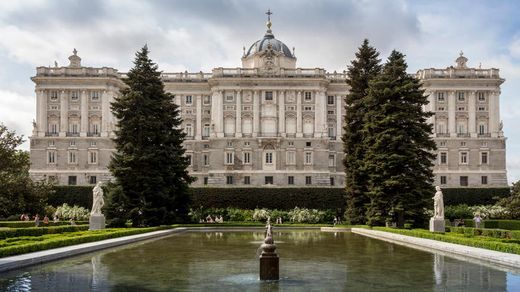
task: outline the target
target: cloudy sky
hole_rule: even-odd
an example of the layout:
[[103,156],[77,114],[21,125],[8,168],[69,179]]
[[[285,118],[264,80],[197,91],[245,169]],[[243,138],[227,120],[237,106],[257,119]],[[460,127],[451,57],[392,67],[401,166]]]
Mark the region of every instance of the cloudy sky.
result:
[[104,0],[72,1],[19,0],[15,1],[0,1],[0,121],[26,137],[30,135],[32,120],[35,116],[35,100],[34,85],[30,80],[37,66],[48,66],[57,61],[59,65],[66,65],[73,48],[77,49],[85,66],[106,66],[125,71],[130,68],[134,52],[147,43],[151,51],[151,56],[165,72],[194,71],[209,71],[215,67],[239,67],[243,46],[249,46],[265,33],[266,9],[271,8],[274,35],[291,47],[295,47],[299,67],[321,67],[331,71],[343,71],[364,38],[368,38],[380,51],[384,59],[393,48],[406,53],[410,74],[422,68],[443,68],[452,65],[461,49],[469,60],[468,65],[499,68],[501,75],[507,81],[502,85],[501,111],[507,143],[507,159],[510,182],[520,179],[520,102],[517,96],[520,91],[520,1],[339,1],[290,0],[284,1],[211,0],[199,1],[172,1]]

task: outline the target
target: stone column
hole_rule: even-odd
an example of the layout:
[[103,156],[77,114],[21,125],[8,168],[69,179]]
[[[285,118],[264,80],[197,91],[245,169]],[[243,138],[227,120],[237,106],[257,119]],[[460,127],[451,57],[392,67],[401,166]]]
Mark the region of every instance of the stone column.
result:
[[433,133],[436,133],[436,119],[435,115],[436,111],[436,93],[435,91],[431,91],[429,92],[428,93],[427,91],[429,104],[428,109],[429,113],[430,112],[434,114],[432,116],[428,118],[428,122],[433,125]]
[[101,100],[101,111],[102,115],[101,120],[101,136],[104,137],[108,137],[108,131],[109,107],[109,94],[107,90],[102,91]]
[[196,125],[195,140],[201,140],[202,138],[202,95],[197,95],[196,98]]
[[280,91],[277,98],[278,102],[278,132],[282,137],[286,137],[285,130],[285,96],[284,91]]
[[302,93],[301,91],[297,91],[296,99],[297,101],[297,126],[296,137],[303,137],[302,128]]
[[494,138],[498,137],[499,126],[500,122],[499,111],[499,95],[498,91],[491,91],[489,95],[489,131]]
[[236,93],[236,117],[235,122],[236,120],[235,133],[235,137],[242,137],[242,133],[241,124],[242,124],[241,117],[242,106],[241,103],[242,98],[241,95],[241,90],[237,90]]
[[68,96],[66,92],[61,90],[60,95],[60,123],[59,136],[61,137],[65,137],[68,130]]
[[87,132],[89,132],[88,123],[88,98],[87,94],[85,90],[81,90],[81,105],[80,109],[81,113],[80,118],[81,119],[80,124],[80,136],[83,137],[87,136]]
[[218,137],[224,137],[224,133],[223,108],[223,91],[219,90],[215,96],[217,100],[216,102],[217,106],[215,110],[216,110],[217,120],[215,125],[216,135]]
[[337,141],[341,141],[342,131],[343,122],[342,107],[342,99],[341,95],[337,95],[336,98],[336,124],[337,122],[336,129],[336,139]]
[[468,106],[468,120],[469,118],[468,125],[468,132],[470,135],[470,137],[477,137],[476,120],[476,93],[475,91],[471,91],[470,93],[469,91]]
[[448,131],[451,137],[455,137],[457,136],[456,129],[456,109],[455,92],[451,90],[448,94]]
[[257,137],[259,132],[260,112],[260,106],[259,101],[260,103],[259,96],[259,92],[258,90],[254,90],[253,99],[253,131],[252,135],[253,137]]
[[45,136],[45,132],[49,131],[48,130],[47,121],[47,102],[46,93],[42,90],[36,90],[36,97],[37,101],[36,106],[36,123],[37,121],[36,129],[36,133],[33,133],[33,134],[41,137]]

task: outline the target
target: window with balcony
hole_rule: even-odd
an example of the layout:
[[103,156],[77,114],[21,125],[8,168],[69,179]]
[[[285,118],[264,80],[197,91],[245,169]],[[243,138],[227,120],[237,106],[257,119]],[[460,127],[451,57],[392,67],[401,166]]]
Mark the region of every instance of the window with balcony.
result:
[[484,92],[478,92],[478,101],[481,102],[485,102],[486,100],[486,96]]
[[304,97],[305,101],[311,101],[312,99],[312,92],[306,91],[308,92],[304,92]]
[[265,163],[268,164],[272,164],[273,162],[273,153],[271,152],[266,152],[265,155]]
[[327,104],[330,105],[334,105],[335,103],[335,97],[333,96],[327,96]]
[[58,99],[58,92],[56,91],[51,91],[50,94],[50,100],[53,101],[57,101]]
[[437,101],[440,102],[444,102],[445,100],[444,92],[437,92]]
[[203,136],[205,138],[209,137],[210,135],[210,124],[204,124],[203,131],[202,137]]
[[78,101],[79,99],[79,92],[77,91],[72,91],[71,94],[71,100],[74,101]]
[[460,102],[464,102],[465,100],[465,92],[457,92],[457,100]]
[[91,92],[90,96],[92,101],[99,101],[100,96],[99,91],[91,91]]
[[190,105],[193,103],[193,100],[191,95],[187,95],[186,97],[185,95],[185,104]]

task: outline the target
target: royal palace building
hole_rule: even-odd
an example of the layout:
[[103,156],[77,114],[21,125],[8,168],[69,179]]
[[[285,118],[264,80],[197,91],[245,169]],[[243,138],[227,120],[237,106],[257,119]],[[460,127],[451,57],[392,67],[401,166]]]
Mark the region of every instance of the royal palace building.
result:
[[[188,171],[198,179],[193,185],[228,186],[331,186],[340,187],[344,185],[342,133],[345,97],[348,92],[345,73],[329,72],[321,68],[298,68],[294,51],[273,36],[270,20],[265,35],[244,51],[239,68],[215,68],[209,73],[163,73],[162,77],[166,90],[174,95],[174,102],[180,106],[184,129],[187,135],[185,142],[186,154],[192,160]],[[116,122],[110,110],[110,104],[124,86],[125,75],[110,67],[95,68],[83,66],[75,49],[68,66],[38,67],[36,75],[32,79],[36,85],[37,111],[30,145],[31,159],[31,174],[34,179],[54,179],[60,184],[79,185],[90,184],[111,179],[107,166],[115,149],[113,141]],[[422,83],[430,102],[426,109],[435,113],[428,121],[434,125],[433,137],[438,145],[438,157],[434,169],[436,184],[447,187],[459,187],[506,186],[505,144],[499,110],[500,86],[504,81],[499,75],[499,69],[468,68],[466,58],[461,54],[454,65],[444,69],[425,69],[417,71],[416,76]]]

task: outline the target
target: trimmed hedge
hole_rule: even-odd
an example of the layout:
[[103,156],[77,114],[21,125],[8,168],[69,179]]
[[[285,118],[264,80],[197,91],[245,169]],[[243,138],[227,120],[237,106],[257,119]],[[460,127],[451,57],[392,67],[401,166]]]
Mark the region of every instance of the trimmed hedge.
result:
[[[0,227],[17,228],[26,228],[35,227],[35,222],[33,221],[0,221]],[[70,225],[70,221],[61,221],[54,223],[56,222],[51,221],[47,224],[44,224],[42,220],[41,220],[38,228],[56,226],[63,226]],[[76,225],[88,224],[88,221],[75,221]]]
[[497,198],[501,198],[506,197],[510,195],[510,187],[505,187],[503,188],[448,188],[442,189],[444,197],[443,198],[445,205],[453,205],[466,204],[470,206],[479,205],[485,205],[494,204],[497,200]]
[[450,232],[463,234],[469,236],[482,236],[495,238],[512,239],[520,239],[520,231],[516,231],[500,229],[487,228],[483,228],[459,227],[448,227]]
[[243,209],[251,209],[262,208],[284,210],[289,210],[296,207],[322,210],[331,209],[343,209],[345,204],[343,194],[345,189],[341,188],[276,188],[272,187],[260,188],[231,188],[190,188],[192,204],[193,209],[202,206],[205,208],[222,208],[231,207]]
[[421,230],[413,229],[415,230],[398,229],[383,227],[375,227],[372,229],[410,236],[429,239],[475,247],[515,254],[520,254],[520,245],[515,240],[511,240],[491,238],[477,238],[465,237],[450,235],[450,233],[441,234],[439,233],[432,233],[426,230]]
[[67,246],[84,243],[97,241],[114,238],[131,235],[138,234],[170,228],[171,227],[160,226],[162,227],[137,228],[127,229],[108,229],[93,231],[82,231],[77,234],[71,233],[60,235],[60,237],[56,237],[56,234],[45,235],[41,237],[52,237],[50,238],[43,238],[39,241],[18,245],[14,245],[0,248],[0,257],[10,256],[32,252]]
[[84,231],[89,229],[89,225],[79,225],[75,226],[66,226],[44,227],[17,228],[13,228],[2,230],[0,230],[0,239],[2,239],[23,236],[39,236],[47,234],[59,234],[63,233],[80,231]]
[[510,230],[520,230],[520,220],[484,220],[484,226],[487,228],[494,228]]
[[[265,187],[249,188],[233,188],[191,187],[190,194],[193,208],[203,207],[208,208],[219,208],[234,207],[244,209],[264,208],[286,210],[296,207],[316,209],[343,209],[345,204],[344,188],[326,188],[312,187],[290,188]],[[510,188],[505,188],[449,188],[443,189],[445,205],[456,205],[460,204],[475,205],[495,204],[497,198],[507,197],[510,193]],[[48,204],[54,206],[60,206],[64,203],[71,205],[76,205],[90,209],[92,205],[92,186],[55,186],[55,192],[48,198]]]

